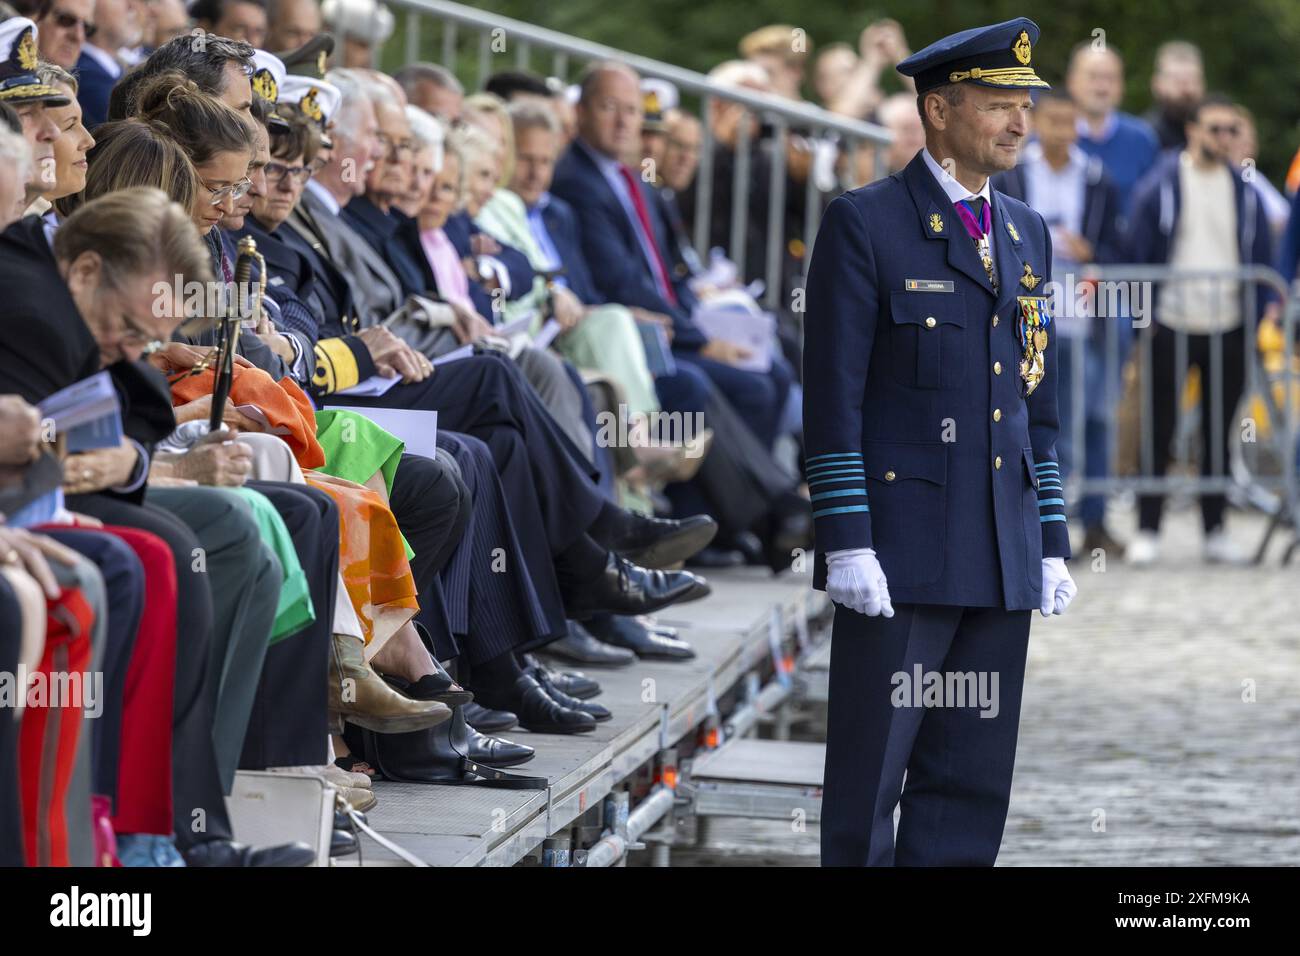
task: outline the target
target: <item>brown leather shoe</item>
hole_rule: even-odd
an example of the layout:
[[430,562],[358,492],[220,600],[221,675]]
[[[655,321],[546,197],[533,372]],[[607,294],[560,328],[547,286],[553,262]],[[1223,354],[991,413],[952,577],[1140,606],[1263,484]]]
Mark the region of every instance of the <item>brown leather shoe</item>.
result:
[[329,679],[329,711],[346,721],[378,733],[401,733],[429,728],[449,719],[452,713],[448,706],[438,701],[417,701],[404,696],[389,685],[365,662],[362,641],[346,635],[334,635]]

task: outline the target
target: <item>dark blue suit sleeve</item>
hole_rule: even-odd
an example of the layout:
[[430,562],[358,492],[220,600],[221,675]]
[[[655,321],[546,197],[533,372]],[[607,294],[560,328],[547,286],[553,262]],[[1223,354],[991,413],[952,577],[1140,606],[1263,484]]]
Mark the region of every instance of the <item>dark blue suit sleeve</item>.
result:
[[1296,278],[1297,264],[1300,259],[1300,191],[1296,195],[1292,200],[1290,215],[1281,242],[1281,246],[1276,266],[1278,271],[1289,286]]
[[639,249],[630,254],[606,203],[593,202],[574,207],[578,217],[583,248],[594,279],[607,301],[638,307],[668,315],[672,318],[674,331],[673,345],[675,349],[696,350],[704,344],[705,338],[685,311],[672,305],[662,297],[646,267]]
[[804,359],[804,429],[808,479],[814,511],[816,547],[821,552],[873,546],[861,443],[864,397],[880,303],[874,254],[865,224],[854,201],[844,194],[830,203],[820,226],[807,278]]
[[1132,197],[1131,210],[1123,243],[1124,257],[1134,263],[1146,264],[1152,261],[1156,237],[1159,229],[1159,201],[1160,183],[1158,177],[1149,174],[1139,182]]
[[[1071,555],[1059,462],[1055,446],[1059,430],[1059,418],[1057,389],[1059,382],[1057,336],[1050,333],[1044,359],[1046,373],[1039,385],[1026,399],[1029,433],[1039,505],[1039,514],[1044,558],[1055,557],[1067,558]],[[1052,253],[1050,231],[1039,214],[1046,254],[1046,275],[1051,275]]]

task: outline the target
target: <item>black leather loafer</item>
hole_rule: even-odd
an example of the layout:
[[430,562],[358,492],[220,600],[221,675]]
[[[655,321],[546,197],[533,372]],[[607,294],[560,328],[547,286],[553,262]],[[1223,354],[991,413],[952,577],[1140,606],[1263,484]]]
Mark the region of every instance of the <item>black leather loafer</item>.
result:
[[335,828],[332,832],[329,856],[333,858],[350,855],[358,851],[358,840],[352,833],[344,829]]
[[467,723],[474,729],[482,733],[495,733],[507,731],[517,726],[519,722],[516,713],[504,710],[496,710],[485,707],[476,701],[464,705],[464,716]]
[[589,715],[598,722],[603,722],[611,719],[612,713],[602,705],[578,699],[567,694],[558,688],[552,679],[552,675],[543,668],[538,667],[530,669],[526,673],[532,676],[554,702],[565,708],[578,711]]
[[593,580],[585,582],[580,590],[566,599],[569,616],[578,620],[584,620],[599,612],[627,615],[649,613],[671,605],[701,599],[710,593],[709,584],[691,572],[650,570],[631,563],[610,551],[603,572]]
[[587,666],[600,666],[615,667],[628,666],[636,662],[636,656],[626,650],[608,645],[594,638],[584,626],[576,621],[568,621],[569,631],[566,636],[551,642],[541,649],[542,653],[566,662]]
[[479,733],[471,727],[468,734],[468,756],[476,762],[500,769],[516,766],[527,762],[535,756],[534,748],[505,739]]
[[480,695],[487,706],[507,708],[518,715],[520,726],[530,731],[540,733],[569,734],[588,732],[595,730],[596,722],[592,715],[558,705],[532,676],[523,673],[502,697]]
[[708,545],[717,533],[717,522],[707,515],[697,515],[678,520],[653,518],[637,515],[630,520],[625,531],[606,542],[606,546],[622,555],[634,563],[649,568],[665,568],[687,559]]
[[610,616],[593,622],[593,632],[599,639],[614,645],[631,649],[639,658],[663,660],[687,660],[695,657],[695,653],[687,642],[650,630],[632,617]]

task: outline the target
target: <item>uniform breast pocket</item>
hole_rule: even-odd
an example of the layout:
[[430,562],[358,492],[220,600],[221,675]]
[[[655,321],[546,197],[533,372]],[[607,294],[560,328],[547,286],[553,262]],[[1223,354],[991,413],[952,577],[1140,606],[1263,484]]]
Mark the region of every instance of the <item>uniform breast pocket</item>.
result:
[[943,573],[946,538],[946,480],[947,446],[941,442],[903,442],[865,441],[862,446],[872,527],[873,544],[889,583],[901,586],[920,586],[935,583]]
[[896,291],[891,294],[892,342],[891,367],[899,384],[926,389],[950,389],[961,386],[965,372],[965,330],[966,320],[964,294],[957,292],[924,292]]

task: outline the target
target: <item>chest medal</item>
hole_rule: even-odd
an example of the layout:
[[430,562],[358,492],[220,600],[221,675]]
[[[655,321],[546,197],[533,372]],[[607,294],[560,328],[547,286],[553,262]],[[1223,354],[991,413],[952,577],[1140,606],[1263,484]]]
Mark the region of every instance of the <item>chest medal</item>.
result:
[[1049,339],[1048,329],[1051,323],[1046,297],[1018,296],[1019,314],[1018,333],[1023,352],[1019,366],[1020,374],[1026,385],[1025,396],[1032,394],[1045,375],[1045,353]]

